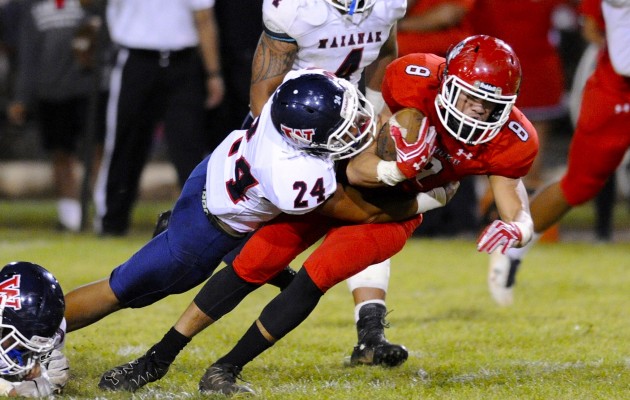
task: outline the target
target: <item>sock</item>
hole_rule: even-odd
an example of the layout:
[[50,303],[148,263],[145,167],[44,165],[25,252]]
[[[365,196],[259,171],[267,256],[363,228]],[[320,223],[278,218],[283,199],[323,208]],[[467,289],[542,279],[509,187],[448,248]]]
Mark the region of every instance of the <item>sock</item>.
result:
[[72,231],[76,232],[80,230],[81,226],[81,206],[78,200],[70,198],[62,198],[57,201],[57,206],[59,222],[66,228]]
[[231,351],[216,361],[216,364],[229,364],[242,368],[249,362],[269,348],[274,344],[270,342],[262,335],[255,322],[241,338]]
[[173,326],[170,329],[161,340],[150,349],[148,353],[154,352],[154,359],[160,363],[169,365],[172,364],[179,353],[191,340],[191,339],[178,332]]
[[372,300],[368,300],[360,303],[355,306],[354,312],[355,320],[355,324],[359,321],[360,317],[360,311],[363,306],[373,303],[374,304],[380,304],[384,307],[386,307],[386,304],[384,300],[378,299],[374,299]]

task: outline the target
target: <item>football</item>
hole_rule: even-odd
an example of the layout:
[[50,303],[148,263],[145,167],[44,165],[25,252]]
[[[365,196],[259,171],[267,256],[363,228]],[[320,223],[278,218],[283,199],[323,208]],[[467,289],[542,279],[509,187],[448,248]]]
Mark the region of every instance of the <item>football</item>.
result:
[[400,128],[403,138],[409,143],[413,143],[417,141],[424,114],[416,109],[410,108],[405,108],[393,114],[390,118],[381,128],[377,137],[377,148],[376,152],[379,157],[387,161],[392,161],[396,160],[396,150],[394,141],[390,134],[390,128],[394,124]]

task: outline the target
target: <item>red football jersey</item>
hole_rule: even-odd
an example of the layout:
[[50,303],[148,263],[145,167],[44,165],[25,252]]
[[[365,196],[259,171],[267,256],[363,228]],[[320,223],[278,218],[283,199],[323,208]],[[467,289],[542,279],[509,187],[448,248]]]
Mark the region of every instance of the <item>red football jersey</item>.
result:
[[438,93],[441,81],[440,76],[445,65],[445,59],[434,55],[416,53],[397,59],[387,67],[382,89],[383,97],[393,113],[404,108],[415,108],[427,116],[431,126],[435,126],[437,131],[436,148],[432,161],[413,180],[416,191],[426,191],[470,175],[496,175],[519,179],[527,174],[538,151],[538,138],[535,130],[529,121],[515,106],[512,111],[510,118],[501,131],[493,140],[479,145],[468,145],[454,138],[442,125],[439,119],[434,101]]

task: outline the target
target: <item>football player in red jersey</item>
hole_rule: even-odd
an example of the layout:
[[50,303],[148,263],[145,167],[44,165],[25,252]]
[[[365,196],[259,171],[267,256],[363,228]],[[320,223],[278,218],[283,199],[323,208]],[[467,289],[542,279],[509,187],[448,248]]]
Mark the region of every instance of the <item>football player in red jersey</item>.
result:
[[[422,164],[419,157],[408,157],[417,152],[418,146],[409,145],[401,138],[404,129],[389,127],[396,146],[396,160],[387,161],[381,158],[386,142],[381,138],[378,145],[351,160],[346,170],[351,183],[374,187],[390,185],[418,196],[419,208],[426,210],[444,205],[454,191],[449,184],[469,175],[488,175],[503,220],[494,221],[479,238],[477,246],[480,252],[525,245],[531,239],[532,227],[526,192],[521,179],[529,170],[538,149],[536,132],[524,116],[514,107],[521,80],[520,64],[512,49],[502,41],[488,36],[472,36],[455,46],[445,59],[431,54],[415,54],[400,58],[388,66],[383,86],[383,97],[393,112],[412,107],[426,118],[420,126],[420,137],[435,145],[432,158]],[[371,264],[385,260],[398,252],[421,221],[420,217],[397,223],[346,225],[319,216],[302,218],[283,216],[256,231],[233,263],[211,277],[172,329],[142,357],[106,372],[101,380],[140,382],[124,390],[134,390],[165,375],[170,365],[192,337],[229,312],[247,295],[276,275],[298,254],[326,234],[324,241],[311,255],[291,283],[265,307],[261,314],[233,349],[209,367],[199,383],[201,392],[219,392],[224,394],[251,393],[250,387],[235,384],[242,367],[298,326],[311,312],[328,289]],[[363,173],[374,169],[365,166],[373,166],[378,172],[372,175]]]
[[[585,85],[577,125],[569,148],[568,167],[561,179],[548,185],[533,196],[531,208],[536,240],[547,229],[561,220],[564,215],[574,207],[593,199],[604,186],[609,177],[616,171],[630,145],[630,135],[626,132],[630,122],[630,53],[628,46],[630,42],[630,0],[625,0],[585,1],[582,7],[583,12],[599,21],[601,30],[606,32],[606,45],[602,47],[595,70]],[[525,248],[510,250],[506,254],[496,253],[491,254],[489,281],[493,296],[500,304],[507,305],[513,303],[513,290],[515,279],[522,257],[531,246]]]

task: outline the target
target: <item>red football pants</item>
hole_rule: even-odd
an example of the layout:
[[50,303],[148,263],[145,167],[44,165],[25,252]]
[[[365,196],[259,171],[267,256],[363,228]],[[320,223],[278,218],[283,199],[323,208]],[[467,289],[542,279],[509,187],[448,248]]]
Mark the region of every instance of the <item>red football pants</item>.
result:
[[277,274],[302,252],[326,234],[325,238],[321,244],[308,258],[304,264],[308,274],[321,291],[325,292],[336,284],[350,277],[371,265],[378,263],[390,258],[401,250],[407,240],[422,221],[422,214],[405,221],[379,224],[337,225],[342,222],[313,213],[300,216],[292,216],[284,215],[259,229],[248,241],[233,262],[233,268],[240,277],[249,282],[259,284],[264,283]]

